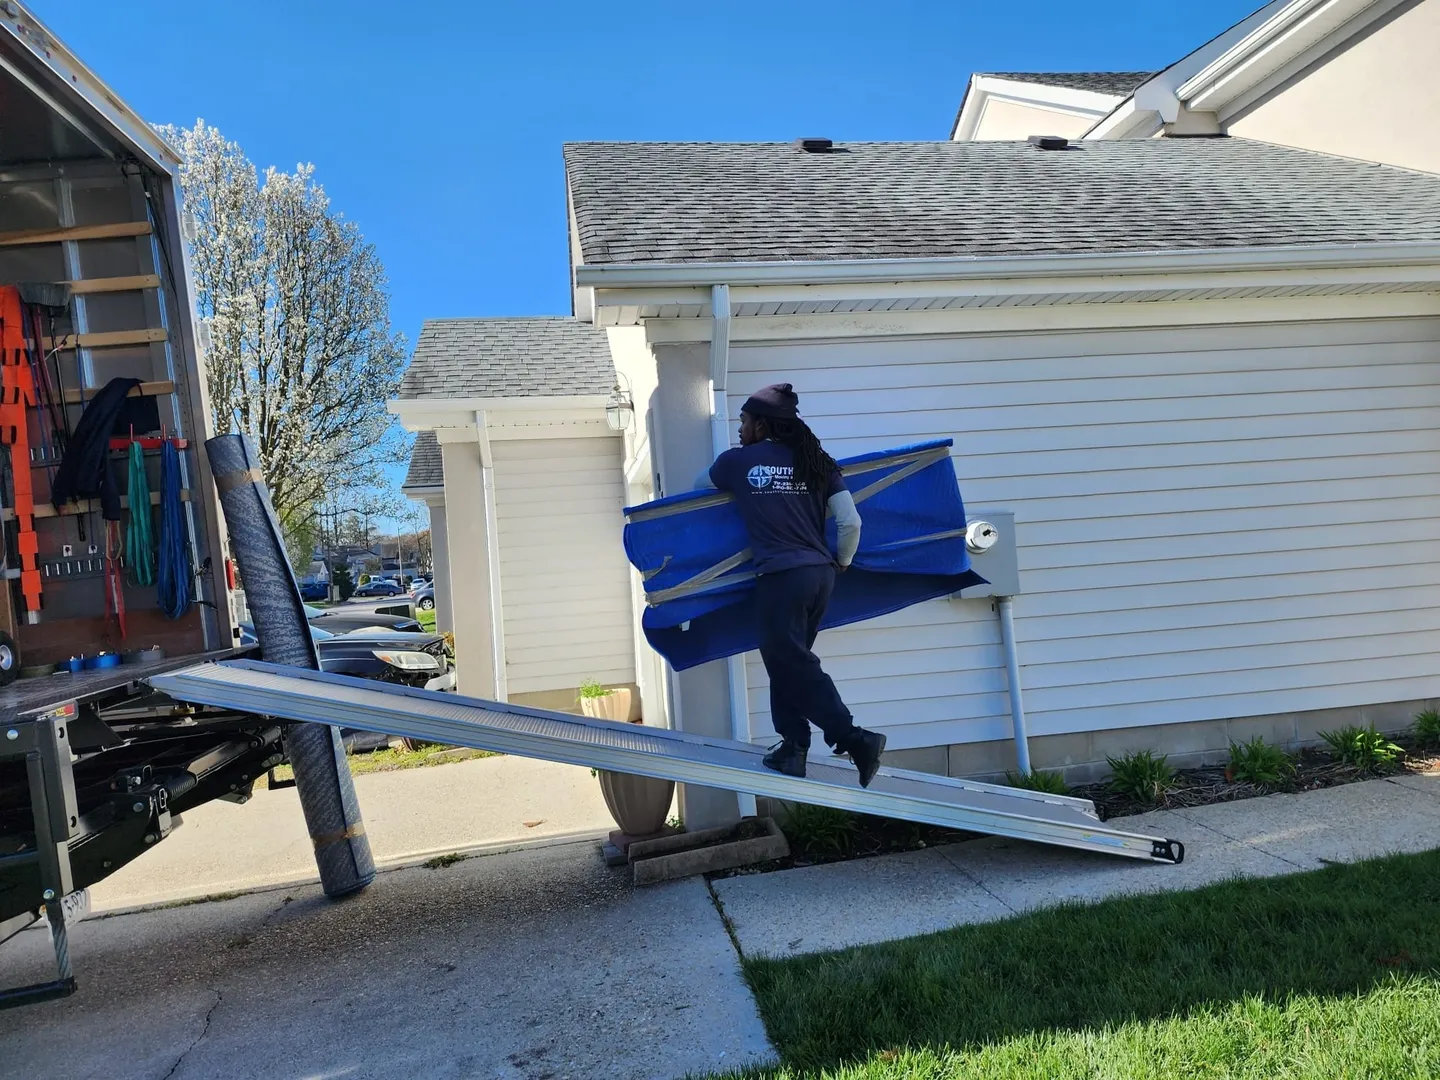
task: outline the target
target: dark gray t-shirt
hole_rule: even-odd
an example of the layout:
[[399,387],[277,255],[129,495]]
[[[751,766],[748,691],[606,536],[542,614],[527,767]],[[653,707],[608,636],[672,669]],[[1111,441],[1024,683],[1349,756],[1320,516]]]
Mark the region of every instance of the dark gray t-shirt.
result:
[[836,558],[826,542],[824,527],[828,499],[845,488],[838,470],[832,474],[823,492],[814,492],[794,479],[792,451],[783,445],[769,440],[725,451],[710,468],[709,475],[718,490],[732,493],[749,534],[757,572],[772,573],[797,567],[827,564]]

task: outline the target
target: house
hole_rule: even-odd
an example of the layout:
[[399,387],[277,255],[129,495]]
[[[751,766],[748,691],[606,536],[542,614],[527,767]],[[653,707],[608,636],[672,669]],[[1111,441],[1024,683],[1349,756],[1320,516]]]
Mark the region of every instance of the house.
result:
[[406,476],[401,487],[402,494],[427,506],[430,527],[436,626],[440,632],[453,630],[453,623],[443,465],[438,439],[434,431],[423,430],[416,435]]
[[[625,491],[621,437],[606,421],[606,407],[617,381],[604,331],[572,318],[433,319],[425,323],[392,410],[408,429],[433,432],[440,461],[429,466],[412,455],[413,490],[424,490],[436,536],[437,566],[448,565],[450,610],[461,689],[470,694],[553,708],[573,708],[582,681],[635,688],[635,638],[632,584],[620,537]],[[435,530],[435,507],[441,507],[442,526]]]
[[1440,146],[1421,134],[1440,108],[1440,74],[1434,65],[1440,36],[1440,3],[1435,0],[1276,0],[1160,72],[1147,73],[973,74],[952,131],[955,139],[1022,139],[1039,133],[1089,139],[1130,139],[1169,135],[1228,135],[1440,173]]
[[[661,494],[683,489],[712,454],[712,411],[730,419],[753,388],[782,378],[795,382],[808,420],[837,456],[948,435],[968,505],[1014,512],[1024,592],[1015,606],[1034,764],[1092,776],[1109,755],[1144,747],[1192,760],[1254,735],[1292,744],[1354,717],[1396,727],[1440,690],[1431,658],[1440,641],[1433,539],[1437,525],[1440,371],[1440,178],[1236,138],[1091,141],[1050,151],[1025,142],[858,144],[809,152],[790,144],[591,144],[566,147],[577,309],[617,340],[616,365],[637,388],[636,417],[651,417],[650,465]],[[819,645],[859,723],[887,731],[895,763],[971,776],[1015,767],[997,629],[986,604],[948,599],[826,634]],[[685,730],[724,735],[742,710],[755,738],[768,733],[766,674],[753,656],[744,665],[740,707],[719,662],[678,675],[676,713]]]
[[[795,382],[805,416],[837,457],[947,436],[971,516],[1013,514],[1021,583],[1014,607],[1032,764],[1080,781],[1104,774],[1108,755],[1151,748],[1183,766],[1222,757],[1230,742],[1257,736],[1292,747],[1348,722],[1397,729],[1440,694],[1431,659],[1440,643],[1440,573],[1431,550],[1440,515],[1440,176],[1427,174],[1423,139],[1379,137],[1398,110],[1394,87],[1357,86],[1344,102],[1320,92],[1336,75],[1382,61],[1416,101],[1431,101],[1437,77],[1408,54],[1440,3],[1290,2],[1270,5],[1163,72],[975,76],[950,139],[931,143],[577,144],[564,149],[575,320],[607,335],[618,393],[631,408],[613,473],[631,503],[684,490],[732,437],[738,406],[760,384]],[[961,595],[823,634],[817,646],[860,723],[886,731],[893,765],[990,778],[1017,766],[1000,633],[989,600]],[[634,673],[646,715],[701,735],[770,738],[766,674],[754,655],[672,673],[641,642]],[[734,818],[739,804],[729,793],[690,789],[681,794],[686,822],[701,826]],[[1296,112],[1320,109],[1304,139],[1255,126]],[[446,432],[441,432],[453,546],[458,546]],[[614,519],[584,534],[604,546],[620,535]]]

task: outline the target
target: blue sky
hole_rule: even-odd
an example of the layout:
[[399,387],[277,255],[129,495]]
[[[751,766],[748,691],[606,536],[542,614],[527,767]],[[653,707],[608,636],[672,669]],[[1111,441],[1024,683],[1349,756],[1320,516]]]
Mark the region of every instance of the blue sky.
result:
[[28,0],[38,16],[150,122],[189,125],[199,116],[242,144],[260,167],[312,161],[335,206],[358,223],[388,268],[394,325],[412,342],[427,317],[568,313],[569,309],[561,143],[586,139],[781,140],[816,134],[841,140],[945,138],[972,70],[1139,70],[1164,66],[1257,8],[1261,0],[1210,0],[1201,6],[1149,0],[1030,0],[925,2],[614,3],[310,0],[268,5],[240,0]]

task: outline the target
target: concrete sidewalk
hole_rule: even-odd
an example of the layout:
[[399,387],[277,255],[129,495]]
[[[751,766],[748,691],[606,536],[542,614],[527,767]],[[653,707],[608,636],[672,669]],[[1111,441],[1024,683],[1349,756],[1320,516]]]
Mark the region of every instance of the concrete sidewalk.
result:
[[1278,875],[1393,853],[1422,851],[1440,847],[1440,773],[1364,782],[1300,794],[1286,794],[1117,819],[1118,828],[1183,841],[1188,851],[1180,866],[1142,862],[994,837],[891,856],[716,880],[713,885],[746,956],[788,956],[903,938],[965,924],[993,920],[1068,901],[1095,901],[1126,894],[1193,889],[1229,878]]
[[[362,776],[354,778],[362,814],[378,866],[392,866],[446,853],[494,850],[545,840],[597,837],[615,827],[594,777],[584,768],[507,755]],[[295,788],[258,791],[244,806],[215,801],[183,814],[183,823],[153,850],[91,888],[92,910],[99,912],[269,886],[318,880],[310,841]]]

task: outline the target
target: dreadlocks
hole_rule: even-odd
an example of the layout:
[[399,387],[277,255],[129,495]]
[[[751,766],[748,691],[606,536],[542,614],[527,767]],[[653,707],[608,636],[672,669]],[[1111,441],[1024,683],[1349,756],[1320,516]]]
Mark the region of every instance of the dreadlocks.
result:
[[797,417],[793,419],[767,418],[766,424],[769,435],[793,452],[795,479],[806,486],[809,491],[823,495],[826,490],[830,476],[839,468],[834,458],[825,451],[818,439],[805,422]]

